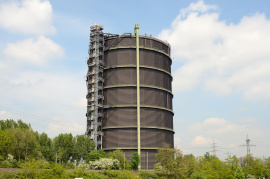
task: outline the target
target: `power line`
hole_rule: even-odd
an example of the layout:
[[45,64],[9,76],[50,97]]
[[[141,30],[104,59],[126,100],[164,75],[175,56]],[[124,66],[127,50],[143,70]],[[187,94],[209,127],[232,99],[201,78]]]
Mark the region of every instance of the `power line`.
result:
[[[38,119],[40,121],[48,123],[51,123],[65,127],[65,126],[68,127],[75,129],[74,128],[79,130],[82,128],[79,128],[73,125],[69,125],[69,124],[56,121],[51,121],[53,120],[45,117],[34,115],[27,113],[23,112],[13,109],[5,107],[0,106],[3,110],[14,111],[11,113],[19,114],[17,115],[21,115],[34,119]],[[45,126],[41,123],[33,122],[30,122],[38,125],[40,125]]]
[[217,147],[215,142],[214,141],[213,139],[212,148],[214,150],[210,151],[213,153],[213,156],[216,156],[216,152],[219,150],[216,150],[216,146]]
[[246,147],[245,146],[247,147],[247,165],[249,165],[250,151],[250,147],[255,146],[257,145],[253,145],[249,143],[252,141],[248,138],[248,134],[247,136],[246,140],[246,144],[240,146]]
[[246,144],[240,146],[245,147],[247,147],[247,155],[251,154],[250,153],[250,147],[257,146],[255,145],[250,144],[251,140],[247,137],[249,136],[247,134],[246,143]]

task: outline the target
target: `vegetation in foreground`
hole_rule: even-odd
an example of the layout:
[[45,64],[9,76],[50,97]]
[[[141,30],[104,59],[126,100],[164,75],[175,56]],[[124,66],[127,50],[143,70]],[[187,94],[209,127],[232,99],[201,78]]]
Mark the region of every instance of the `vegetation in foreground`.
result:
[[[256,158],[251,155],[243,157],[230,156],[224,161],[219,160],[218,158],[207,153],[203,156],[195,157],[191,154],[187,155],[183,155],[180,150],[171,148],[166,144],[158,150],[156,157],[157,163],[155,166],[155,172],[137,171],[140,160],[138,153],[134,152],[130,162],[125,158],[122,151],[116,150],[107,154],[103,150],[95,151],[94,144],[89,138],[84,135],[60,134],[56,137],[52,139],[48,137],[46,133],[39,134],[33,131],[30,125],[21,121],[7,120],[0,120],[0,168],[19,168],[20,170],[0,171],[0,178],[94,178],[154,178],[167,178],[200,179],[234,178],[238,179],[251,178],[270,178],[270,157],[263,159]],[[89,169],[102,170],[95,172],[89,170]]]

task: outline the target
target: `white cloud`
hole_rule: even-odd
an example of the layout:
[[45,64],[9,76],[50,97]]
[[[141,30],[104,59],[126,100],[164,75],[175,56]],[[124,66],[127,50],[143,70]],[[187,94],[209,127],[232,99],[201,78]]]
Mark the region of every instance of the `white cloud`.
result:
[[[220,157],[224,158],[226,157],[225,152],[231,151],[235,155],[241,156],[245,155],[245,148],[239,146],[244,145],[247,133],[249,137],[252,141],[251,143],[257,145],[258,148],[253,148],[252,153],[257,157],[262,157],[262,155],[269,155],[268,143],[264,141],[268,141],[269,131],[269,127],[263,126],[247,121],[243,124],[238,124],[222,118],[208,118],[201,122],[193,124],[187,128],[186,135],[189,136],[194,136],[190,143],[185,144],[189,152],[196,154],[198,154],[198,149],[200,149],[200,155],[208,151],[213,150],[212,146],[214,141],[217,147],[218,153]],[[246,119],[255,119],[252,117],[246,117]]]
[[40,1],[42,0],[24,0],[20,1],[15,1],[5,2],[0,4],[0,27],[4,28],[11,31],[16,32],[27,34],[34,34],[41,35],[50,34],[54,34],[56,31],[52,24],[52,17],[53,15],[52,10],[52,6],[48,0]]
[[60,120],[59,122],[59,119],[56,121],[53,120],[51,123],[50,122],[46,131],[46,133],[50,136],[54,137],[60,134],[61,133],[72,133],[74,135],[80,134],[80,135],[85,133],[86,129],[86,126],[73,121],[74,122],[70,121]]
[[213,141],[211,138],[206,138],[202,136],[197,136],[191,141],[191,145],[194,146],[203,146],[207,145],[210,146]]
[[57,72],[53,71],[46,72],[40,71],[27,71],[17,68],[13,71],[0,71],[0,93],[2,94],[0,104],[0,119],[8,119],[6,118],[21,119],[27,123],[31,123],[34,130],[38,130],[40,132],[48,132],[49,137],[53,137],[61,133],[85,134],[86,119],[85,115],[86,111],[86,106],[82,106],[83,98],[85,98],[86,92],[85,82],[83,77],[84,73],[73,73],[61,71]]
[[203,1],[201,0],[200,0],[196,3],[191,3],[188,7],[181,10],[181,15],[183,16],[187,16],[185,15],[191,12],[195,12],[194,11],[205,13],[204,12],[211,10],[213,10],[217,9],[217,6],[211,5],[205,5]]
[[56,59],[63,56],[64,52],[63,48],[51,40],[45,37],[41,36],[36,40],[32,39],[28,39],[14,43],[8,43],[6,48],[4,50],[4,54],[5,54],[8,61],[16,60],[16,63],[25,64],[37,65],[38,66],[46,65],[48,60],[52,59]]
[[228,121],[224,119],[218,118],[209,118],[200,123],[196,123],[192,125],[188,128],[189,131],[194,132],[200,132],[204,131],[207,134],[215,135],[218,134],[222,134],[233,133],[239,131],[247,130],[247,126],[243,125],[238,125],[234,123]]
[[72,103],[75,107],[82,108],[86,108],[87,102],[87,101],[86,97],[81,97],[83,98],[79,98],[73,101]]
[[[179,16],[174,21],[169,29],[164,30],[160,33],[159,38],[166,40],[172,45],[172,55],[176,61],[181,62],[184,64],[174,72],[173,90],[176,92],[190,90],[198,86],[204,90],[212,92],[218,95],[229,95],[235,93],[240,93],[245,99],[252,100],[270,100],[270,48],[269,44],[270,38],[270,21],[266,19],[264,14],[257,14],[247,17],[243,17],[238,24],[227,24],[219,19],[219,14],[216,12],[209,12],[209,10],[215,9],[215,6],[205,5],[201,0],[196,3],[191,4],[188,8],[181,11]],[[186,16],[182,15],[185,11]]]

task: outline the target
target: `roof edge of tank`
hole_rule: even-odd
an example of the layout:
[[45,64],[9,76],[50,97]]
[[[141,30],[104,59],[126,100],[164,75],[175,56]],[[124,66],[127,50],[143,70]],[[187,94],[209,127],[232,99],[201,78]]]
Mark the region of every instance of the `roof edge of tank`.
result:
[[[130,37],[132,38],[136,38],[136,36],[130,33],[125,33],[121,35],[117,34],[114,34],[104,33],[106,41],[108,39],[122,38],[126,38]],[[151,36],[145,35],[139,35],[139,38],[143,38],[150,39],[157,41],[164,44],[165,45],[167,45],[168,47],[172,47],[171,46],[167,41],[161,40],[157,38],[153,37],[150,35]]]

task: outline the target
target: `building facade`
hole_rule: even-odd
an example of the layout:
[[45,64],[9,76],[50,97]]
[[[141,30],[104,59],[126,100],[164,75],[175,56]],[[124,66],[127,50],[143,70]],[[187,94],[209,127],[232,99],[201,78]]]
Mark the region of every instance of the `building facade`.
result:
[[137,27],[137,35],[128,34],[118,35],[103,33],[103,27],[96,24],[90,28],[90,38],[87,81],[88,91],[87,98],[88,102],[87,113],[87,130],[86,134],[96,143],[96,149],[102,149],[108,152],[117,149],[122,149],[129,161],[133,152],[138,151],[141,157],[141,169],[153,169],[155,162],[155,155],[158,148],[162,147],[163,143],[167,143],[174,147],[173,115],[172,104],[172,84],[170,48],[169,44],[158,39],[148,36],[139,36]]

